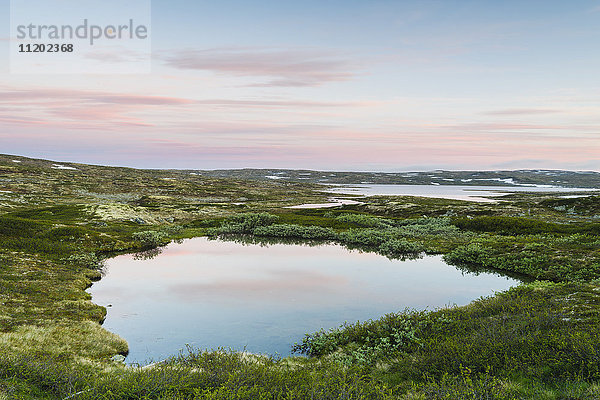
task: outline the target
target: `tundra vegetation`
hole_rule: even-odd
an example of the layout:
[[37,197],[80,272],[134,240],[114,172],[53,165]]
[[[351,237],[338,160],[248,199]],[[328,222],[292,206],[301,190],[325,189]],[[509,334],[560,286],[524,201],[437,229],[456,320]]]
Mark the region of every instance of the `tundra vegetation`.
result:
[[[325,209],[289,209],[291,205],[326,202],[326,197],[313,183],[212,176],[192,171],[140,170],[60,163],[71,168],[56,168],[56,162],[0,155],[0,399],[488,399],[600,399],[600,196],[561,198],[549,193],[513,194],[498,203],[480,203],[401,196],[361,198],[363,204]],[[492,270],[520,277],[524,283],[508,291],[474,301],[470,305],[427,311],[397,309],[371,320],[310,332],[293,347],[298,356],[278,358],[223,349],[208,351],[189,349],[148,367],[127,366],[114,356],[127,354],[127,342],[101,327],[107,310],[94,304],[84,290],[102,276],[104,259],[125,252],[148,254],[170,241],[205,235],[226,240],[273,241],[328,241],[394,258],[417,257],[424,253],[443,254],[447,262],[469,271]]]

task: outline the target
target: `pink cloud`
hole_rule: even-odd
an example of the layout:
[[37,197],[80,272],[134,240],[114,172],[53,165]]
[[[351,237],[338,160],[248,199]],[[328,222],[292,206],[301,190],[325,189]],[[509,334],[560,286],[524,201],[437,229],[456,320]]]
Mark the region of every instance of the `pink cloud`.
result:
[[238,108],[280,108],[291,107],[314,108],[353,107],[357,107],[368,106],[368,103],[354,102],[325,102],[311,101],[289,100],[243,100],[221,99],[198,100],[196,104],[219,107]]
[[33,118],[23,117],[25,116],[19,117],[12,116],[6,115],[0,115],[0,122],[8,123],[10,124],[33,125],[44,125],[48,123],[45,121]]
[[202,50],[182,50],[166,54],[161,57],[168,66],[179,69],[201,70],[242,77],[256,77],[265,78],[266,82],[261,82],[250,85],[260,87],[275,86],[289,87],[318,86],[325,83],[348,80],[355,76],[357,65],[349,60],[334,56],[331,52],[327,52],[301,49],[289,50],[252,48],[218,48]]
[[[432,164],[437,167],[474,168],[493,165],[511,159],[557,160],[555,166],[597,163],[600,146],[597,126],[568,123],[525,123],[500,120],[490,122],[458,123],[396,119],[376,120],[368,114],[377,104],[365,102],[333,102],[279,98],[213,99],[196,100],[177,97],[56,89],[5,90],[0,90],[0,142],[4,151],[19,154],[47,151],[36,156],[69,161],[93,162],[148,167],[205,168],[222,167],[287,167],[325,169],[356,169],[366,165],[377,165],[379,169]],[[302,110],[315,111],[320,109],[339,111],[341,118],[304,116]],[[31,150],[31,143],[35,143],[35,150]]]
[[4,102],[25,101],[31,102],[42,101],[72,100],[77,102],[96,103],[127,104],[138,105],[159,105],[188,104],[193,102],[192,100],[172,97],[158,96],[120,94],[62,89],[27,89],[25,90],[8,90],[0,91],[0,103]]
[[492,122],[488,123],[467,123],[449,126],[447,128],[453,129],[457,129],[471,131],[486,131],[509,130],[555,130],[564,129],[567,127],[560,125],[543,125],[520,123],[503,123]]
[[2,119],[3,122],[11,124],[25,124],[38,123],[51,124],[58,127],[77,129],[115,129],[119,127],[151,126],[153,124],[136,115],[143,112],[149,108],[154,109],[160,106],[178,107],[193,104],[193,100],[173,97],[100,92],[77,90],[55,89],[40,89],[14,90],[6,89],[0,92],[0,109],[10,108],[12,117]]
[[349,285],[348,279],[337,276],[330,276],[325,274],[301,271],[271,271],[267,277],[254,279],[237,279],[233,278],[206,283],[200,282],[196,283],[174,284],[169,287],[169,291],[173,294],[187,298],[198,297],[214,294],[237,296],[242,293],[246,296],[253,296],[262,297],[266,295],[270,298],[276,296],[284,299],[290,297],[290,295],[312,297],[323,291],[341,291]]
[[550,109],[521,108],[516,108],[514,109],[506,109],[490,111],[484,113],[484,115],[512,116],[517,115],[532,115],[549,114],[560,113],[560,110]]
[[[523,137],[482,132],[475,134],[444,132],[379,132],[370,136],[368,132],[338,129],[304,130],[300,127],[280,127],[285,133],[276,134],[281,129],[273,128],[272,135],[223,133],[226,129],[244,131],[244,126],[241,122],[214,133],[206,132],[196,135],[167,132],[153,128],[131,130],[125,135],[119,130],[111,132],[86,131],[79,129],[58,129],[52,126],[41,129],[32,125],[23,125],[17,129],[6,129],[0,133],[0,145],[6,153],[33,155],[65,161],[106,163],[117,165],[145,167],[198,168],[272,167],[324,169],[381,169],[413,167],[462,168],[488,168],[511,159],[520,160],[529,159],[552,160],[544,166],[558,168],[564,166],[591,165],[590,169],[599,169],[599,142],[594,136],[575,140],[571,137],[557,137],[541,140],[533,136]],[[35,150],[30,146],[36,142]]]
[[[263,99],[258,98],[244,99],[206,99],[200,100],[169,96],[141,95],[95,91],[42,88],[18,90],[6,88],[0,90],[0,110],[13,117],[2,121],[9,124],[31,123],[30,118],[66,128],[95,129],[116,129],[120,127],[141,126],[157,126],[178,128],[182,131],[208,131],[215,122],[213,109],[224,109],[239,110],[246,113],[253,109],[270,110],[280,110],[291,113],[297,113],[302,109],[324,109],[356,107],[369,108],[377,104],[369,102],[333,102],[279,98]],[[271,130],[279,126],[275,123],[262,122],[260,123],[243,123],[244,128],[253,128],[249,133],[256,133],[261,129],[266,128]],[[220,124],[217,130],[222,132],[225,125],[233,125],[228,122]],[[235,115],[225,120],[237,120]],[[233,128],[239,133],[243,130]]]

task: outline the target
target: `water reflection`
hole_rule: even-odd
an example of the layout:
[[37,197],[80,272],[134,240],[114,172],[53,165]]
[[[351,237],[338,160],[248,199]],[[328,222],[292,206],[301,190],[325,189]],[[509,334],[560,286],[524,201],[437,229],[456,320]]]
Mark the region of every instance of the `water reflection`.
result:
[[287,355],[293,343],[300,340],[306,332],[337,326],[346,321],[365,320],[407,308],[430,309],[451,304],[465,304],[478,297],[492,294],[494,290],[505,290],[519,281],[487,272],[477,275],[446,265],[439,255],[404,261],[392,260],[370,252],[351,251],[339,245],[319,242],[283,243],[262,238],[236,237],[234,241],[210,240],[206,238],[197,238],[164,247],[161,254],[122,255],[107,261],[107,275],[90,289],[95,303],[102,305],[111,304],[104,326],[125,338],[130,344],[129,363],[160,359],[175,353],[187,344],[202,348],[229,347],[263,353]]
[[455,185],[422,185],[370,184],[358,184],[356,185],[343,185],[329,188],[324,192],[338,194],[346,194],[366,196],[384,195],[413,196],[450,199],[453,200],[462,200],[478,202],[494,202],[498,200],[489,198],[522,192],[547,192],[551,193],[572,192],[584,192],[597,190],[598,189],[580,188],[550,187],[546,185],[518,186],[477,186]]
[[158,248],[154,248],[139,252],[133,254],[133,259],[136,260],[147,260],[152,259],[161,254],[164,248],[160,247],[156,247]]

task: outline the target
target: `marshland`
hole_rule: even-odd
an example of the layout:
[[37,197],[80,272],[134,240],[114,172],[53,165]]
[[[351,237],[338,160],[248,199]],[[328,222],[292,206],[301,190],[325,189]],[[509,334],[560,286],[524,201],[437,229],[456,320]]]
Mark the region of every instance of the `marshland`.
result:
[[[570,193],[534,190],[491,194],[488,202],[399,195],[352,196],[358,203],[325,208],[294,209],[294,205],[327,203],[330,196],[321,183],[288,169],[283,179],[264,178],[281,171],[248,170],[236,171],[142,170],[68,163],[1,155],[0,170],[0,399],[480,399],[594,399],[600,397],[600,200],[597,189],[600,174],[563,172],[559,178]],[[146,317],[127,328],[134,336],[168,324],[174,335],[165,330],[160,333],[173,346],[134,356],[135,342],[119,335],[118,320],[142,297],[155,298]],[[175,312],[158,309],[170,301],[153,293],[151,280],[163,282],[166,268],[183,272],[169,287],[180,298],[181,322],[164,321]],[[368,181],[380,184],[431,183],[423,172],[408,177],[340,172],[334,183],[355,184]],[[501,171],[478,176],[503,185],[510,179],[525,184],[559,186],[540,171]],[[436,179],[468,180],[472,173],[435,171]],[[121,271],[124,275],[116,281],[120,288],[100,292]],[[183,336],[174,323],[192,326]],[[438,264],[430,272],[424,263],[433,260]],[[476,291],[465,286],[467,281],[480,286]],[[224,255],[239,257],[232,265]],[[178,247],[197,243],[195,250]],[[347,311],[358,304],[360,314]],[[496,283],[484,286],[487,278],[494,278]],[[258,320],[271,312],[272,320]],[[268,258],[280,266],[265,265]],[[239,297],[245,289],[250,298]],[[230,340],[232,334],[247,336]],[[116,265],[126,258],[130,264]],[[229,307],[230,315],[218,307]]]

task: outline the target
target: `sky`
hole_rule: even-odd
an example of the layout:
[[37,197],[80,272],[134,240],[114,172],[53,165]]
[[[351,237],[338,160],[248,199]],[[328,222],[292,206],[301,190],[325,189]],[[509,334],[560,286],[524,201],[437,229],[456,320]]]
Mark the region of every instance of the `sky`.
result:
[[[284,1],[151,1],[151,71],[147,73],[14,73],[10,67],[10,46],[17,46],[10,23],[11,1],[0,0],[0,153],[64,161],[149,168],[213,169],[218,168],[291,168],[366,171],[532,169],[600,170],[600,0],[588,1],[380,1],[376,0]],[[125,52],[98,55],[106,63],[119,63],[136,54]],[[124,18],[131,11],[119,9]],[[56,0],[56,4],[73,0]]]

